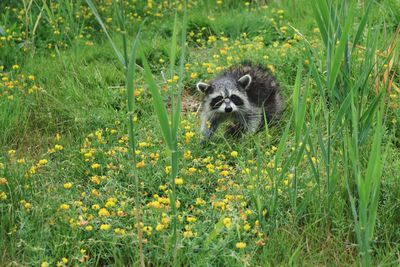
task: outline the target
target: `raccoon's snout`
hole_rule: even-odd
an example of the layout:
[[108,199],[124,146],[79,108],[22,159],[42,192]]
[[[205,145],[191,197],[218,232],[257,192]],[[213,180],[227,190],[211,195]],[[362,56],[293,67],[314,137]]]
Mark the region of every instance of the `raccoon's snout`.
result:
[[231,101],[228,99],[224,99],[225,107],[225,112],[229,113],[233,111],[233,109],[231,105]]

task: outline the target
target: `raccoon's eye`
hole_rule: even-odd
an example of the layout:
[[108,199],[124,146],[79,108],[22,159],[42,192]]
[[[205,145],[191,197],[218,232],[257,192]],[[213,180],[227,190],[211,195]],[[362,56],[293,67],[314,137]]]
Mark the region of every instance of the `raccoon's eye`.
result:
[[231,101],[237,106],[243,105],[244,103],[243,101],[239,96],[235,95],[231,95],[230,98]]
[[222,96],[218,96],[213,99],[212,100],[210,104],[211,107],[214,108],[219,108],[221,106],[223,98]]

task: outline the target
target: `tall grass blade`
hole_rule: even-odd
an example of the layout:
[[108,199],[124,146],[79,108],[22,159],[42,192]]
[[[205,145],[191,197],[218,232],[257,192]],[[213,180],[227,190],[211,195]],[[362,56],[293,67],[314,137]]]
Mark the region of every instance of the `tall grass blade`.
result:
[[[311,5],[311,6],[313,10],[315,19],[316,19],[317,24],[320,31],[321,36],[326,47],[327,47],[328,43],[328,32],[326,26],[325,26],[326,24],[321,13],[321,9],[318,5],[314,4]],[[319,3],[319,1],[316,2]]]
[[369,106],[367,110],[363,113],[361,118],[360,119],[360,124],[361,122],[359,133],[359,139],[361,143],[367,138],[369,130],[370,130],[373,122],[373,118],[379,105],[381,101],[381,95],[383,94],[379,94],[379,95],[375,97],[371,104]]
[[107,37],[119,60],[124,67],[128,66],[127,65],[125,60],[123,56],[115,44],[107,30],[107,29],[100,16],[99,15],[95,6],[91,0],[86,0],[86,1],[96,18],[103,30]]
[[276,168],[281,161],[281,159],[282,155],[285,149],[286,142],[288,138],[289,131],[292,121],[294,115],[293,112],[289,120],[288,121],[284,131],[280,139],[277,150],[275,156],[275,166]]
[[146,81],[149,87],[152,97],[154,109],[156,112],[160,125],[163,137],[169,149],[172,151],[173,147],[171,135],[171,130],[168,117],[166,108],[160,93],[152,75],[150,68],[147,61],[146,57],[142,54],[141,56],[144,68],[144,72]]
[[349,92],[343,101],[340,106],[333,124],[332,131],[332,132],[336,132],[338,131],[338,127],[343,125],[343,120],[348,113],[348,109],[349,110],[352,98],[350,97],[353,96]]
[[140,262],[142,267],[145,266],[144,262],[143,243],[142,236],[141,217],[140,212],[139,189],[139,177],[136,172],[136,164],[135,149],[136,151],[135,136],[133,119],[134,105],[134,86],[135,70],[136,54],[138,45],[140,38],[142,24],[138,31],[134,41],[132,45],[127,71],[127,85],[128,117],[129,122],[128,129],[129,139],[129,143],[131,150],[131,156],[135,167],[133,169],[133,175],[135,179],[135,201],[136,215],[139,249]]
[[[179,74],[178,89],[176,93],[175,105],[173,110],[172,123],[172,131],[171,129],[173,141],[177,139],[177,134],[180,121],[181,111],[182,110],[181,103],[183,86],[184,72],[184,66],[186,50],[186,43],[187,21],[187,13],[186,4],[185,6],[183,20],[181,32],[181,39],[180,41],[181,45],[181,49],[179,69]],[[175,33],[175,28],[174,31]]]
[[349,32],[353,21],[354,15],[353,16],[354,9],[355,9],[353,4],[350,10],[348,16],[346,19],[346,23],[341,34],[338,47],[334,50],[334,54],[331,67],[331,71],[329,79],[328,90],[328,91],[332,91],[336,83],[337,77],[339,73],[341,63],[343,59],[344,54],[347,44],[349,36]]
[[177,12],[175,12],[174,23],[173,34],[172,32],[171,48],[169,57],[170,63],[170,73],[171,77],[174,75],[175,63],[176,58],[177,42],[178,27],[177,20]]
[[355,48],[356,48],[361,39],[362,33],[363,33],[369,17],[369,13],[371,9],[373,1],[374,0],[370,0],[367,5],[367,7],[363,16],[358,27],[357,32],[354,38],[352,50],[353,52]]
[[380,186],[382,171],[381,145],[382,139],[382,112],[381,110],[377,112],[377,124],[368,163],[366,174],[363,182],[367,184],[366,189],[366,194],[368,198],[368,213],[369,217],[367,223],[367,238],[369,242],[372,240],[374,230],[376,222],[377,208],[379,198]]

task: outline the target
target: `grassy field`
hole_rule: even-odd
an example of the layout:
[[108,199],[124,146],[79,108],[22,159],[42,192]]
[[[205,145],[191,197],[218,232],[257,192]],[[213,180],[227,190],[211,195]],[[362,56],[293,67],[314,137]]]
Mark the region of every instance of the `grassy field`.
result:
[[[206,0],[202,1],[72,0],[43,1],[33,0],[1,0],[0,5],[0,266],[352,266],[400,266],[400,113],[399,38],[400,4],[397,0],[323,1],[262,1]],[[251,60],[265,66],[280,82],[286,108],[279,123],[257,134],[235,139],[225,136],[223,128],[205,146],[201,146],[198,109],[201,97],[194,87],[198,81],[207,81],[226,68],[245,60]]]

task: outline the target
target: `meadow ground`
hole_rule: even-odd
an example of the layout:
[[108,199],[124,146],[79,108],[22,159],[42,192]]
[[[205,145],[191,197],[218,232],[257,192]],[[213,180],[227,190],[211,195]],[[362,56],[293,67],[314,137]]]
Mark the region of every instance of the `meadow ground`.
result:
[[[400,4],[396,0],[366,1],[198,1],[122,1],[100,0],[21,1],[1,0],[0,8],[0,266],[138,266],[143,263],[149,266],[357,266],[400,266],[400,140],[400,85],[398,72]],[[246,58],[265,66],[280,82],[285,102],[285,110],[280,123],[257,134],[234,139],[225,136],[221,128],[205,147],[200,145],[198,106],[201,97],[195,90],[196,81],[206,81],[224,69]],[[102,22],[120,55],[116,54],[102,27]],[[141,24],[141,33],[136,46],[131,46]],[[92,1],[102,21],[96,19]]]

